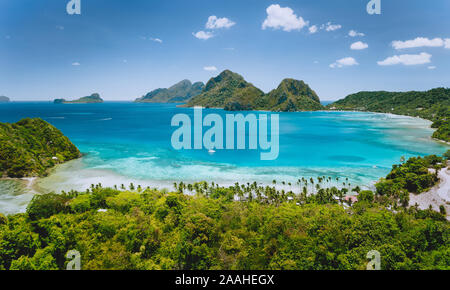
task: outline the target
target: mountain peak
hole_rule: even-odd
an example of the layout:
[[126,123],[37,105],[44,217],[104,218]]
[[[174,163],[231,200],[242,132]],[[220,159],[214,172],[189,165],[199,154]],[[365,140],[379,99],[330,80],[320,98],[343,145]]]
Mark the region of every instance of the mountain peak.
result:
[[284,111],[313,111],[323,109],[318,96],[305,82],[290,78],[284,79],[276,89],[266,94],[248,82],[240,75],[229,70],[225,70],[216,77],[210,79],[206,85],[203,93],[193,98],[187,105],[189,106],[218,107],[236,111],[243,110],[261,110]]
[[320,100],[315,91],[314,91],[302,80],[298,80],[290,78],[287,78],[283,80],[275,91],[281,92],[285,92],[289,95],[298,96],[303,96],[307,97],[316,102],[320,103]]

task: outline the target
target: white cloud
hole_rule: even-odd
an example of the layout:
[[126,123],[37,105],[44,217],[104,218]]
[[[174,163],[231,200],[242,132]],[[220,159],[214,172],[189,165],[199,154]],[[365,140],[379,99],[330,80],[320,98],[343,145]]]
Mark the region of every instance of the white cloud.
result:
[[74,62],[73,61],[72,66],[79,66],[82,65],[78,62]]
[[430,70],[432,70],[436,69],[436,66],[428,66],[429,71]]
[[424,52],[419,54],[413,55],[410,54],[396,55],[389,57],[382,61],[378,61],[378,65],[382,66],[386,66],[402,64],[407,66],[424,64],[432,62],[431,61],[432,54],[424,53]]
[[199,39],[206,40],[211,38],[215,35],[213,33],[209,32],[201,31],[196,32],[198,33],[193,33],[194,36]]
[[164,42],[160,39],[158,38],[150,38],[150,40],[155,42],[162,43]]
[[444,45],[446,49],[450,49],[450,39],[445,39],[445,45]]
[[343,58],[336,61],[335,63],[331,64],[330,65],[331,68],[341,68],[345,66],[353,66],[358,65],[358,62],[352,57],[345,57],[347,58]]
[[313,25],[309,27],[309,32],[312,34],[316,33],[318,31],[318,27],[315,25]]
[[229,28],[235,25],[236,23],[225,17],[223,18],[218,18],[218,17],[213,15],[209,17],[206,26],[207,29],[212,29]]
[[216,68],[218,67],[212,66],[207,66],[203,68],[205,71],[209,71],[211,72],[219,70]]
[[281,7],[277,3],[269,6],[266,10],[267,14],[267,17],[263,23],[262,29],[270,28],[277,29],[282,29],[288,32],[294,30],[300,30],[304,27],[308,25],[308,22],[304,20],[301,16],[297,16],[291,8],[287,7]]
[[354,30],[350,30],[348,34],[351,37],[362,37],[366,35],[363,33],[358,32]]
[[330,22],[326,23],[328,24],[323,24],[321,27],[321,29],[325,29],[328,33],[329,32],[341,29],[342,27],[341,25],[337,24],[333,24]]
[[430,39],[422,37],[418,37],[412,40],[402,41],[394,41],[392,42],[392,46],[397,50],[410,48],[429,47],[440,47],[444,46],[444,41],[442,38],[438,38]]
[[350,48],[353,50],[363,50],[368,48],[368,44],[360,41],[353,43]]
[[59,30],[64,30],[64,26],[59,25],[55,27],[58,29]]

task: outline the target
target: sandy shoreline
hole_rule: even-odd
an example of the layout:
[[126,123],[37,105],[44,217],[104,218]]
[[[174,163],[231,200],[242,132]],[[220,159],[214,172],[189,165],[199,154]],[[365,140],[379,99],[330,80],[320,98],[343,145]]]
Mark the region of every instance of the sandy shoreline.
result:
[[450,166],[439,171],[438,176],[440,180],[439,184],[434,187],[429,191],[425,193],[418,195],[410,194],[410,206],[418,205],[419,208],[424,210],[429,208],[431,206],[434,210],[439,212],[439,209],[442,204],[445,208],[447,213],[447,220],[450,220]]

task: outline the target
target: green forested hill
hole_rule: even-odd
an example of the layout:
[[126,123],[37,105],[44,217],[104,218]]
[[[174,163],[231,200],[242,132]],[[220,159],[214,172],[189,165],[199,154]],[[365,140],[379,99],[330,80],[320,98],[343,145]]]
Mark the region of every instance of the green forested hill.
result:
[[13,177],[19,178],[45,175],[47,170],[57,164],[80,157],[80,153],[76,147],[58,129],[46,122],[40,119],[24,119],[14,124],[0,123],[0,176]]
[[233,106],[235,110],[249,110],[253,108],[255,103],[265,94],[262,91],[255,87],[250,83],[246,82],[242,76],[228,70],[226,70],[218,76],[209,80],[201,94],[191,99],[187,105],[190,106],[216,107],[221,108]]
[[264,97],[261,105],[263,109],[266,109],[274,111],[287,111],[291,112],[300,111],[311,111],[320,110],[324,108],[320,103],[320,100],[316,93],[304,82],[292,79],[286,79],[281,82],[278,88],[270,92]]
[[420,91],[402,92],[387,92],[383,91],[373,92],[361,92],[350,95],[344,99],[336,102],[327,106],[328,109],[343,110],[355,110],[388,113],[418,117],[430,120],[434,122],[433,127],[439,130],[432,136],[450,143],[449,119],[450,121],[450,89],[442,88],[437,88],[429,91],[419,92]]
[[136,99],[135,103],[136,102],[143,103],[182,103],[188,101],[189,99],[198,95],[203,91],[204,85],[202,82],[197,82],[193,84],[188,80],[184,80],[180,82],[167,89],[163,88],[157,89],[151,92],[140,98]]
[[246,81],[242,76],[233,72],[226,70],[216,77],[211,79],[204,88],[203,93],[191,99],[186,106],[196,106],[224,108],[226,110],[236,111],[243,110],[260,110],[281,111],[285,112],[319,110],[323,108],[317,95],[309,86],[302,81],[287,79],[283,80],[279,87],[267,94]]

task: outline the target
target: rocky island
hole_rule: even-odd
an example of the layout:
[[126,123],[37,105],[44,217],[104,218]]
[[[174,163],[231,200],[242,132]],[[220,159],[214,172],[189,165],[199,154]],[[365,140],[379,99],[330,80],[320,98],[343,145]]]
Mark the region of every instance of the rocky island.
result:
[[100,95],[96,93],[93,94],[73,101],[68,101],[64,99],[55,99],[54,102],[56,104],[79,104],[98,103],[102,103],[104,102]]
[[191,107],[196,106],[220,108],[231,111],[254,110],[264,110],[284,112],[307,111],[314,111],[324,109],[317,94],[303,81],[291,79],[286,79],[282,81],[278,88],[266,94],[252,84],[247,82],[242,76],[228,70],[224,70],[221,74],[214,78],[210,79],[203,90],[203,92],[189,101],[186,106]]
[[5,103],[10,102],[10,99],[8,97],[4,96],[0,96],[0,103]]
[[135,100],[135,102],[140,103],[183,103],[189,101],[193,97],[199,95],[202,91],[204,87],[204,83],[198,82],[192,84],[190,80],[184,80],[168,88],[160,88],[152,91],[148,93],[144,96]]

